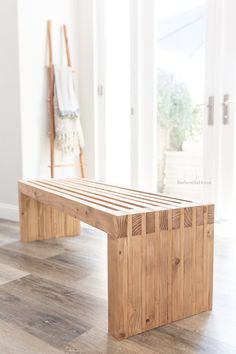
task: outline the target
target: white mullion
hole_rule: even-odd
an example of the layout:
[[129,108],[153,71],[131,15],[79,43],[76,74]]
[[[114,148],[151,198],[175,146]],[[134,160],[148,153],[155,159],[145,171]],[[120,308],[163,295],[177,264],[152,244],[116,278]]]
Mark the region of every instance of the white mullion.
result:
[[95,59],[94,66],[95,78],[94,82],[95,108],[96,115],[95,122],[95,150],[95,178],[105,182],[106,176],[106,127],[105,104],[105,44],[105,4],[104,0],[95,0],[94,19],[95,23],[94,27],[95,47]]
[[140,154],[140,118],[138,102],[139,100],[139,80],[138,69],[139,65],[138,46],[138,29],[139,25],[138,12],[138,0],[130,0],[130,37],[131,41],[130,46],[130,92],[130,99],[131,103],[130,112],[130,130],[131,134],[130,138],[131,142],[131,183],[132,187],[138,188],[139,182],[139,176]]
[[204,122],[204,159],[203,163],[204,165],[204,182],[211,181],[210,185],[207,184],[203,185],[204,195],[204,199],[217,204],[219,194],[218,192],[220,165],[219,166],[220,144],[221,146],[219,128],[221,112],[221,78],[220,71],[222,63],[221,52],[220,48],[222,47],[222,26],[221,9],[222,5],[221,0],[208,0],[207,3],[206,30],[206,79],[205,101],[207,104],[209,96],[214,96],[214,125],[208,125],[208,110],[206,110],[206,114]]
[[156,190],[157,182],[157,157],[156,144],[157,135],[156,122],[156,107],[155,103],[156,97],[156,90],[155,49],[155,8],[153,0],[139,0],[139,39],[140,43],[139,48],[139,75],[140,79],[139,84],[139,101],[140,123],[140,161],[139,170],[140,178],[139,183],[140,187],[149,190]]

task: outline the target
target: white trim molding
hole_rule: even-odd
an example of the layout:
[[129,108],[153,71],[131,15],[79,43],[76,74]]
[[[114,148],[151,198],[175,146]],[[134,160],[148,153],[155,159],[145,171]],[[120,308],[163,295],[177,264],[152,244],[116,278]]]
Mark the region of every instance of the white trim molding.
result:
[[8,204],[4,203],[0,203],[0,219],[4,219],[14,221],[19,221],[19,209],[17,205]]
[[133,187],[151,191],[156,191],[157,185],[157,153],[156,142],[157,138],[156,117],[156,89],[155,44],[156,35],[155,14],[155,0],[130,0],[131,9],[130,14],[131,52],[131,122],[131,178]]

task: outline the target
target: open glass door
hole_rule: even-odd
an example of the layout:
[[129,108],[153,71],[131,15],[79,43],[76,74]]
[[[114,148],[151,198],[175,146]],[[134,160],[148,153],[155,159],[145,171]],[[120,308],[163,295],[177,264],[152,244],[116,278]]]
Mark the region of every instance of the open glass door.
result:
[[217,63],[218,89],[216,89],[216,98],[220,106],[217,113],[218,125],[218,139],[219,151],[217,163],[219,167],[217,173],[217,192],[218,215],[220,219],[227,220],[235,218],[236,190],[236,140],[236,126],[235,122],[236,116],[236,36],[236,23],[235,18],[236,8],[236,4],[235,0],[218,0],[218,14],[219,20],[217,26],[220,30],[219,39],[217,45],[217,53],[221,53],[220,57]]
[[209,112],[205,105],[205,66],[206,8],[206,0],[167,0],[163,2],[159,2],[156,9],[158,25],[157,34],[157,61],[157,135],[158,163],[158,191],[191,199],[201,199],[203,195],[203,183],[211,183],[203,179],[203,135],[204,120]]
[[212,126],[207,125],[205,120],[204,133],[204,179],[211,179],[211,185],[204,187],[204,195],[209,200],[216,204],[216,214],[218,219],[223,219],[228,220],[235,216],[235,204],[236,176],[235,172],[236,164],[236,148],[235,144],[236,128],[235,122],[236,114],[235,103],[236,105],[236,42],[235,38],[236,28],[235,16],[236,4],[235,0],[207,0],[208,11],[207,20],[207,30],[206,47],[208,51],[206,57],[206,95],[214,95],[214,120]]
[[236,131],[235,117],[236,113],[236,24],[235,20],[236,4],[235,0],[167,0],[163,2],[158,2],[156,14],[158,24],[157,49],[157,116],[158,130],[157,134],[158,154],[158,189],[163,192],[193,199],[202,199],[215,203],[218,219],[229,219],[235,211],[236,197],[236,145],[235,141]]
[[[105,29],[101,31],[105,41],[102,49],[105,53],[100,63],[102,68],[103,86],[103,116],[102,135],[98,128],[97,133],[105,141],[99,163],[103,168],[102,178],[115,181],[138,188],[158,191],[191,199],[200,199],[216,203],[218,217],[225,218],[232,214],[236,188],[235,161],[235,151],[236,77],[236,42],[235,38],[236,28],[234,17],[236,10],[236,0],[165,0],[164,2],[152,0],[108,1],[99,0],[99,14],[102,10],[105,15]],[[101,126],[101,116],[96,120]],[[124,19],[120,28],[120,18]],[[101,45],[96,50],[101,52]]]

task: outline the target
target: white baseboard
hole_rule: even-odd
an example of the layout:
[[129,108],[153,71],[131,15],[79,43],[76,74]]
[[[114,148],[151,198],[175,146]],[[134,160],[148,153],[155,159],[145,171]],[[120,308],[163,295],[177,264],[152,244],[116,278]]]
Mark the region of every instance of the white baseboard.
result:
[[14,221],[19,221],[19,210],[17,205],[8,204],[4,203],[0,203],[0,219],[4,219]]

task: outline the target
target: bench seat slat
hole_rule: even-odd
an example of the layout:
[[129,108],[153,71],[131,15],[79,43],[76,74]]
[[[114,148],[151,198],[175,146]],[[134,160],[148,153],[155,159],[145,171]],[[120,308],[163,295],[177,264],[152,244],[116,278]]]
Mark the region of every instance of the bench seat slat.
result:
[[40,186],[36,186],[32,183],[28,181],[18,181],[19,193],[27,196],[33,199],[46,205],[52,206],[58,210],[63,212],[88,224],[106,232],[111,234],[113,238],[121,237],[120,232],[123,232],[123,229],[119,226],[126,222],[124,220],[125,218],[124,213],[87,202],[82,201],[69,195],[48,189]]
[[95,193],[84,192],[84,190],[86,191],[86,189],[78,189],[72,188],[68,184],[56,183],[51,184],[51,183],[47,181],[37,182],[35,180],[34,184],[46,187],[56,191],[61,191],[66,194],[74,196],[76,199],[77,197],[82,200],[87,201],[110,208],[114,210],[121,211],[128,211],[134,208],[134,207],[141,210],[138,211],[142,211],[144,207],[137,204],[136,205],[129,203],[125,203],[117,201],[119,200],[114,200],[114,201],[108,198],[100,197]]
[[119,210],[127,210],[134,209],[141,212],[150,210],[151,211],[162,210],[164,206],[160,206],[152,202],[152,203],[140,201],[139,199],[125,196],[125,197],[108,192],[110,191],[96,189],[92,187],[87,187],[83,185],[78,185],[68,182],[65,183],[61,182],[53,183],[52,185],[49,181],[44,181],[45,184],[52,186],[56,186],[62,189],[69,190],[80,195],[86,195],[91,197],[94,199],[103,200],[111,204],[123,207]]
[[[68,181],[73,181],[76,183],[82,183],[88,185],[93,185],[98,187],[101,188],[109,189],[115,191],[115,190],[124,191],[128,193],[134,194],[138,196],[142,196],[146,198],[153,198],[156,200],[163,200],[180,203],[182,205],[186,203],[192,204],[195,201],[184,199],[182,199],[174,196],[163,194],[153,193],[135,189],[127,188],[121,186],[117,186],[109,184],[104,183],[99,181],[99,182],[87,179],[86,180],[80,179],[76,178],[78,179],[68,179]],[[63,180],[66,181],[66,180],[67,179]]]
[[[170,201],[168,199],[164,199],[151,197],[143,197],[142,195],[138,195],[137,193],[126,192],[119,188],[115,189],[115,188],[111,189],[103,186],[99,186],[99,187],[82,183],[79,181],[73,182],[74,181],[66,182],[66,184],[68,184],[73,185],[79,189],[81,189],[81,186],[88,189],[95,191],[99,191],[100,193],[104,195],[106,194],[114,197],[115,198],[122,198],[122,200],[127,201],[127,200],[134,201],[138,201],[144,203],[148,205],[160,206],[161,210],[166,207],[166,209],[170,209],[168,208],[172,206],[175,207],[181,206],[182,208],[182,202]],[[192,206],[192,201],[191,204]]]

